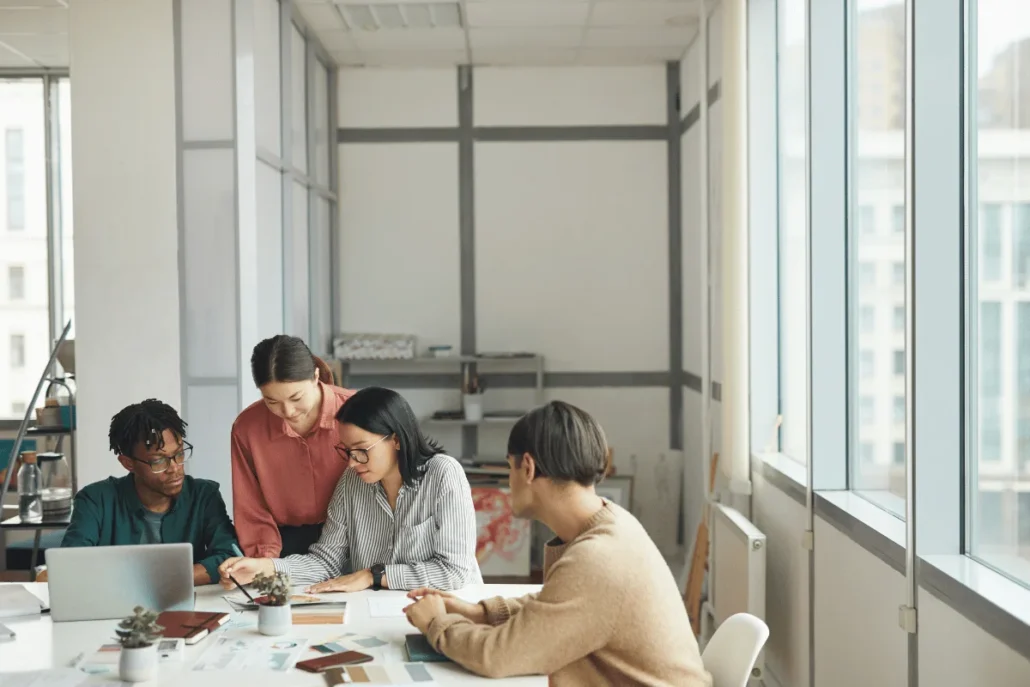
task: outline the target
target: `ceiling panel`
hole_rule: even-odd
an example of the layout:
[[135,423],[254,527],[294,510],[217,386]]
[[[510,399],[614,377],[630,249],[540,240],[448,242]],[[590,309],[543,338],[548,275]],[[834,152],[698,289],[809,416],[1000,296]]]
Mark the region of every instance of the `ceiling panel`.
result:
[[460,29],[402,29],[404,30],[351,31],[354,44],[359,50],[403,50],[407,52],[446,50],[465,50],[465,32]]
[[648,64],[679,60],[682,55],[682,48],[675,46],[660,47],[648,46],[629,48],[583,48],[579,51],[577,63],[584,65],[617,66]]
[[15,68],[38,67],[40,65],[18,52],[11,49],[4,43],[0,39],[0,68]]
[[647,0],[623,1],[596,0],[591,16],[591,26],[616,27],[680,27],[690,25],[697,26],[698,5],[692,0]]
[[465,63],[466,59],[465,49],[459,50],[419,50],[415,51],[403,50],[384,50],[362,51],[362,63],[369,66],[413,66],[424,67],[451,66]]
[[573,48],[544,48],[531,50],[503,48],[482,48],[473,51],[473,64],[483,66],[547,65],[569,65],[574,63],[577,57],[577,50]]
[[557,2],[551,0],[547,2],[478,2],[468,3],[466,7],[467,22],[470,28],[487,27],[548,27],[581,26],[585,24],[589,15],[590,2]]
[[530,49],[541,47],[575,48],[579,46],[583,30],[573,27],[566,28],[560,27],[549,28],[497,29],[469,29],[470,46],[474,51],[484,48],[510,48],[523,49],[528,53]]
[[67,36],[62,34],[50,35],[0,36],[0,40],[8,47],[31,57],[34,62],[41,66],[48,67],[63,67],[68,65],[68,47]]
[[663,47],[674,46],[679,48],[681,53],[696,33],[693,29],[687,28],[646,29],[642,28],[589,28],[584,36],[583,47],[610,47],[619,48],[623,47],[656,46]]
[[68,11],[64,9],[13,9],[0,7],[0,34],[27,34],[66,33],[68,29]]
[[0,8],[63,8],[67,9],[67,0],[0,0]]
[[311,28],[317,31],[328,30],[342,30],[346,27],[340,14],[336,8],[324,0],[297,5],[300,12]]
[[333,30],[318,32],[318,38],[324,48],[331,53],[352,50],[356,49],[352,35],[349,31],[343,30]]

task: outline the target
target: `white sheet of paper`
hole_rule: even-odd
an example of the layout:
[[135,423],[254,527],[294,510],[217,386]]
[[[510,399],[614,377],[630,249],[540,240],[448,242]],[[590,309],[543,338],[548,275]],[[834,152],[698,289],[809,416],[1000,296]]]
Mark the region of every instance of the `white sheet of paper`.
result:
[[60,669],[12,673],[0,673],[0,683],[7,687],[77,687],[87,681],[88,677],[73,668],[62,668]]
[[43,609],[43,605],[38,598],[21,585],[13,584],[9,585],[0,585],[0,618],[7,618],[31,615],[39,615]]
[[208,647],[193,667],[193,671],[223,671],[256,670],[289,671],[304,653],[308,643],[308,639],[288,637],[257,637],[246,631],[229,633],[221,633],[208,641]]
[[377,618],[402,616],[405,608],[414,602],[405,596],[386,596],[384,597],[368,597],[369,613],[370,617]]

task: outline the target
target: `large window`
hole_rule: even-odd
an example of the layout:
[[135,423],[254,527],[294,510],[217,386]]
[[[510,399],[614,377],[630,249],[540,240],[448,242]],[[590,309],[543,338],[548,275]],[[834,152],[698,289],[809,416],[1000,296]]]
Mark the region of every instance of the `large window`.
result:
[[1030,18],[1023,0],[977,0],[976,87],[977,121],[973,130],[978,155],[969,173],[975,175],[976,196],[970,214],[969,245],[979,248],[979,259],[971,263],[970,302],[975,309],[976,325],[969,330],[974,340],[969,342],[975,352],[974,380],[969,386],[975,413],[969,418],[975,434],[969,464],[972,508],[971,553],[991,566],[1024,581],[1030,580],[1030,182],[1030,117]]
[[[0,79],[0,116],[2,176],[0,184],[0,340],[7,353],[0,361],[0,421],[20,420],[48,358],[50,343],[60,320],[71,317],[72,280],[71,275],[70,119],[68,113],[68,79],[42,77]],[[46,138],[48,126],[51,130],[53,175],[48,189]],[[46,102],[49,94],[51,119],[48,125]],[[57,293],[51,293],[51,270]]]
[[[903,498],[905,485],[904,460],[905,415],[904,410],[905,229],[904,148],[905,101],[905,6],[902,0],[855,0],[850,88],[852,144],[850,200],[857,225],[849,231],[854,274],[851,291],[853,389],[851,393],[852,417],[858,421],[852,433],[851,468],[852,487],[876,497],[875,501],[900,513],[904,502],[888,494]],[[869,320],[893,323],[868,333]],[[864,226],[870,213],[881,224],[870,230]],[[893,409],[870,416],[865,410],[871,406]]]
[[802,462],[807,460],[807,416],[808,412],[806,339],[807,321],[807,268],[806,231],[807,203],[806,180],[806,72],[805,68],[806,0],[782,0],[778,3],[779,89],[779,206],[780,398],[782,418],[781,452]]

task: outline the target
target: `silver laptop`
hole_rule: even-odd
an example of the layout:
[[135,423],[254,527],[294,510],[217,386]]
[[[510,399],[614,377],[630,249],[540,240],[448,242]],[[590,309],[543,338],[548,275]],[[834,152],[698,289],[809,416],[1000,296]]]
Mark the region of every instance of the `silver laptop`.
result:
[[175,610],[194,610],[194,598],[192,545],[187,543],[159,544],[47,549],[46,556],[51,615],[53,621],[101,620],[121,618],[131,615],[136,606],[158,611]]

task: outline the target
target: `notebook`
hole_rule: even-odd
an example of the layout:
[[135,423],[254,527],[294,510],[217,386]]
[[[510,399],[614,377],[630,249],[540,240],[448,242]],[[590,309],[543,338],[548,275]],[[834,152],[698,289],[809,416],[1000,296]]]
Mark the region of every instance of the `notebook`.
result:
[[435,650],[430,644],[427,638],[421,634],[411,634],[405,636],[405,645],[407,652],[409,661],[416,662],[449,662],[450,659]]
[[229,620],[230,616],[226,613],[199,612],[185,611],[167,611],[160,614],[157,620],[158,625],[163,626],[162,636],[169,639],[182,638],[188,646],[195,644]]

